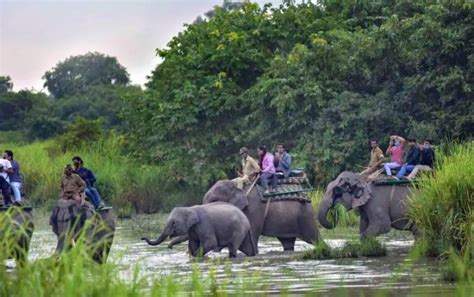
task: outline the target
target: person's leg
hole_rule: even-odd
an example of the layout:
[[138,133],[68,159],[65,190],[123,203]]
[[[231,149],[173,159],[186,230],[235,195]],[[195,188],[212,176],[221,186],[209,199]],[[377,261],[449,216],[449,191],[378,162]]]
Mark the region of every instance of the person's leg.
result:
[[269,173],[265,172],[261,174],[261,184],[262,186],[264,191],[267,191],[268,189],[268,185]]
[[384,166],[385,171],[387,176],[391,176],[392,175],[391,170],[392,169],[400,167],[401,166],[397,163],[395,162],[391,162],[389,163],[385,163]]
[[411,180],[413,180],[415,178],[419,171],[425,171],[429,172],[433,170],[432,169],[430,166],[424,165],[417,165],[417,167],[416,165],[410,174],[409,174],[407,178]]
[[100,195],[97,189],[98,188],[92,187],[91,186],[90,190],[93,194],[95,197],[96,202],[97,200],[97,207],[98,207],[102,204],[102,200]]
[[21,191],[20,191],[22,184],[19,182],[11,182],[10,185],[12,189],[14,194],[14,198],[15,202],[16,202],[20,203],[22,199],[21,198]]
[[407,166],[409,165],[404,165],[404,167],[403,165],[397,174],[397,175],[395,176],[399,178],[404,176],[407,170]]
[[272,177],[272,187],[275,192],[277,188],[277,181],[278,177],[277,174],[273,174]]
[[90,187],[86,187],[85,192],[86,196],[89,197],[90,201],[96,209],[99,206],[100,202],[99,198],[96,196],[96,192],[93,191],[94,188]]
[[3,197],[3,203],[5,207],[10,206],[12,202],[10,196],[9,189],[9,185],[7,181],[2,177],[0,177],[0,185]]

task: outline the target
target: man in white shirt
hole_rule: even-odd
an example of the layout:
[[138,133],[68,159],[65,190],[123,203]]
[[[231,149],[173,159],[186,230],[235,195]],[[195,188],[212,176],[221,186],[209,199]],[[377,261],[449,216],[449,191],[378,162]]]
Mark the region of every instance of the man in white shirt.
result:
[[13,171],[12,167],[11,162],[7,160],[2,158],[1,160],[0,158],[0,185],[3,197],[3,205],[4,207],[8,207],[12,204],[10,195],[9,184],[7,180],[8,178],[8,173],[12,173]]

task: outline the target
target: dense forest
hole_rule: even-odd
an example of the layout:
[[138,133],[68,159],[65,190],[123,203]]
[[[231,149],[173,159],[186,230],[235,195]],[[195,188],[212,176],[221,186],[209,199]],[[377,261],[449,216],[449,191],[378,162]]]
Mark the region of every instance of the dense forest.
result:
[[[248,3],[219,7],[197,19],[169,42],[166,48],[155,50],[162,61],[151,73],[145,89],[131,85],[126,68],[118,63],[117,59],[100,53],[92,53],[68,58],[46,72],[43,77],[48,94],[27,90],[12,92],[12,82],[8,76],[0,77],[0,129],[4,138],[26,142],[60,136],[67,145],[86,145],[90,135],[108,137],[110,129],[125,137],[122,143],[123,153],[140,163],[161,166],[180,187],[184,183],[202,186],[203,190],[216,179],[234,175],[239,147],[246,146],[253,149],[262,144],[272,148],[277,143],[285,143],[294,157],[296,166],[306,168],[315,183],[325,183],[344,169],[357,171],[368,161],[368,139],[379,139],[383,145],[392,134],[433,139],[436,144],[448,140],[464,140],[472,138],[474,130],[473,70],[474,62],[474,9],[468,1],[325,1],[298,4],[288,0],[278,7]],[[74,133],[71,140],[62,133]]]

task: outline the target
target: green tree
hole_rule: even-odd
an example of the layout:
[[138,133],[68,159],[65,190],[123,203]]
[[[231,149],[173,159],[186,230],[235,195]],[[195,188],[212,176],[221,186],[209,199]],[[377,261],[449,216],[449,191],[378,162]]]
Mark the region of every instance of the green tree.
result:
[[129,75],[124,67],[118,63],[117,59],[100,53],[88,53],[84,55],[72,56],[63,61],[58,63],[55,67],[45,73],[43,77],[45,81],[44,85],[55,98],[62,98],[68,96],[78,95],[83,93],[87,87],[98,85],[108,86],[119,85],[125,85],[129,83]]
[[10,76],[0,76],[0,94],[6,93],[12,90],[13,86],[13,82],[11,80]]

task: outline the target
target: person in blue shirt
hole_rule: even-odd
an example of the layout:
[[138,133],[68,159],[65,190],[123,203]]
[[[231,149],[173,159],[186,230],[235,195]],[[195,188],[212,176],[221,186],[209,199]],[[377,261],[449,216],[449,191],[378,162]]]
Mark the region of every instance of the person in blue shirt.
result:
[[276,166],[276,170],[277,172],[281,172],[283,173],[285,178],[289,178],[291,171],[291,164],[292,160],[290,155],[286,152],[284,144],[278,144],[277,147],[277,151],[275,154],[274,161]]
[[71,158],[74,165],[74,173],[78,174],[82,178],[86,184],[85,195],[90,198],[91,202],[97,210],[98,209],[105,207],[104,203],[102,201],[99,193],[95,185],[96,181],[96,178],[92,171],[87,168],[83,166],[84,164],[83,160],[78,156]]

